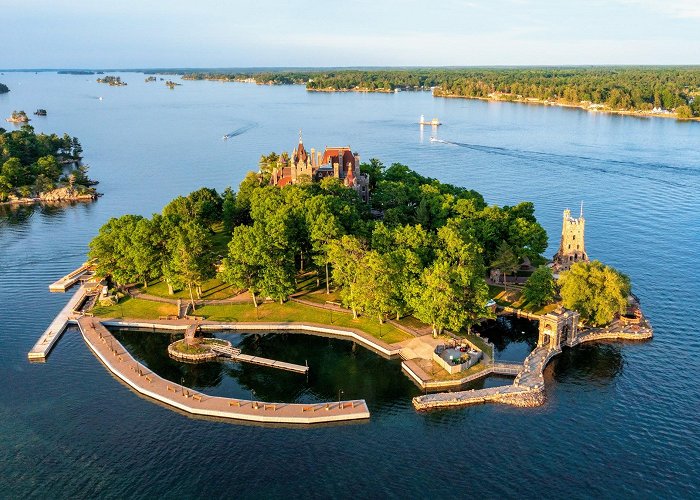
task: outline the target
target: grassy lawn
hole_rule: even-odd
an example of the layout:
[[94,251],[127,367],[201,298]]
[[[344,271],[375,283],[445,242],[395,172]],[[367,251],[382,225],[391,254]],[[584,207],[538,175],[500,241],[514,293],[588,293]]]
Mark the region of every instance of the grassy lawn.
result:
[[425,324],[419,320],[414,317],[409,315],[403,317],[396,322],[410,329],[417,330],[415,331],[422,332],[427,330],[432,332],[431,326]]
[[[213,300],[218,300],[230,298],[238,295],[239,290],[234,288],[230,285],[223,283],[214,277],[213,279],[207,281],[202,284],[202,299]],[[175,290],[175,294],[169,295],[167,284],[163,281],[159,281],[148,285],[148,288],[138,287],[142,292],[159,297],[175,299],[180,298],[190,300],[189,289],[179,290]],[[195,299],[197,298],[195,293]]]
[[514,306],[521,299],[522,292],[515,289],[509,288],[506,294],[504,287],[500,286],[489,285],[489,295],[498,305],[503,306]]
[[226,256],[228,253],[228,244],[233,236],[225,232],[222,221],[217,223],[213,224],[211,228],[214,233],[211,237],[211,242],[213,251],[215,255],[219,255]]
[[197,309],[194,314],[214,321],[267,322],[312,322],[334,326],[359,329],[387,343],[393,343],[412,338],[410,335],[386,323],[380,326],[378,322],[371,318],[361,317],[354,321],[350,314],[332,312],[333,323],[331,325],[331,312],[289,301],[284,304],[274,303],[266,303],[259,307],[257,317],[255,309],[252,304],[205,305]]
[[114,318],[132,318],[157,319],[162,316],[172,315],[177,316],[178,313],[176,305],[130,298],[130,297],[121,300],[119,304],[111,306],[97,306],[92,309],[93,314],[96,316]]
[[178,352],[185,354],[204,354],[210,352],[210,349],[205,345],[210,344],[228,345],[225,342],[218,339],[204,338],[205,339],[200,339],[198,344],[188,345],[183,339],[173,344],[173,349]]
[[446,380],[458,380],[472,375],[485,369],[486,365],[482,362],[480,362],[471,367],[467,370],[452,374],[449,373],[434,361],[432,361],[433,367],[432,373],[437,381]]

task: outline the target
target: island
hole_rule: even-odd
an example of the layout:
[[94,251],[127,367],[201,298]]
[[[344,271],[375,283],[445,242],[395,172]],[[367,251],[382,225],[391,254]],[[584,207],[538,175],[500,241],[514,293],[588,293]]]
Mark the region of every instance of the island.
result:
[[0,83],[0,94],[7,93],[10,91],[8,87],[4,84]]
[[39,116],[47,116],[47,111],[41,107],[34,112],[34,115]]
[[6,121],[12,123],[26,123],[30,121],[30,119],[27,115],[25,111],[21,110],[23,111],[13,111],[10,117],[6,118]]
[[165,85],[169,87],[170,89],[174,89],[175,86],[179,86],[183,84],[181,84],[170,80],[165,81]]
[[118,76],[112,76],[108,75],[102,78],[98,78],[96,81],[99,83],[107,84],[111,86],[125,86],[128,84],[120,79],[122,78]]
[[591,112],[601,112],[651,117],[665,117],[683,120],[700,120],[700,72],[697,67],[687,66],[636,67],[632,66],[612,67],[478,68],[336,69],[323,69],[302,71],[290,70],[226,73],[221,71],[185,73],[183,79],[206,79],[276,85],[303,84],[309,92],[372,92],[389,93],[401,91],[431,91],[436,98],[464,98],[582,108]]
[[88,166],[82,163],[82,147],[78,139],[65,134],[61,137],[55,134],[36,134],[32,126],[25,124],[18,130],[10,131],[0,128],[0,204],[24,204],[42,202],[87,201],[96,199],[98,195],[93,186],[97,183],[87,177]]
[[155,82],[158,79],[154,76],[147,76],[149,77],[145,78],[145,83]]
[[[236,191],[204,188],[174,199],[152,218],[129,214],[109,220],[89,244],[88,262],[50,287],[60,292],[81,280],[78,292],[29,353],[30,359],[43,360],[68,323],[77,323],[88,346],[116,376],[138,392],[193,414],[263,422],[310,423],[368,418],[365,401],[342,401],[312,405],[259,402],[209,396],[163,379],[132,356],[108,330],[123,327],[180,332],[167,349],[170,356],[184,362],[244,362],[305,374],[311,367],[250,356],[213,332],[281,332],[327,336],[350,340],[387,358],[401,359],[405,375],[427,393],[412,400],[417,410],[491,402],[527,407],[545,404],[544,369],[563,349],[600,340],[644,340],[652,337],[652,329],[631,289],[630,279],[615,269],[589,257],[584,242],[585,218],[564,210],[560,249],[551,261],[543,256],[549,237],[536,218],[533,203],[524,202],[511,206],[488,205],[479,192],[424,176],[397,162],[387,167],[375,158],[364,164],[349,146],[307,150],[301,137],[292,151],[262,155],[256,172],[249,172]],[[538,323],[537,346],[522,363],[500,362],[481,325],[501,315],[515,315]],[[513,384],[475,390],[460,390],[466,383],[494,374],[513,377]]]

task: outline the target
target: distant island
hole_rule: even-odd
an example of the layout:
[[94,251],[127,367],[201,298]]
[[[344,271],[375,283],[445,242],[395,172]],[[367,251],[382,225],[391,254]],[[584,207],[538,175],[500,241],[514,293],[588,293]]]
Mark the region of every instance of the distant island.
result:
[[1,83],[0,84],[0,94],[7,93],[11,90],[5,85]]
[[10,131],[0,128],[0,204],[20,204],[24,203],[93,200],[97,195],[93,185],[97,183],[88,178],[87,173],[88,167],[81,163],[82,148],[78,139],[65,134],[61,137],[55,134],[36,134],[31,125],[24,125],[18,130]]
[[145,78],[145,83],[154,82],[158,79],[154,76],[147,76],[149,77]]
[[10,117],[6,118],[6,121],[12,123],[26,123],[31,120],[30,119],[27,115],[25,111],[21,110],[22,111],[15,111],[17,110],[13,111]]
[[125,82],[123,82],[119,76],[109,76],[109,75],[102,78],[98,78],[96,82],[101,83],[107,84],[111,86],[125,86],[128,84]]
[[335,92],[355,91],[360,92],[431,91],[435,97],[479,99],[572,107],[577,107],[588,111],[666,117],[681,119],[700,119],[700,67],[665,67],[576,67],[510,68],[454,68],[378,69],[363,70],[345,69],[329,70],[245,72],[201,72],[184,74],[182,79],[247,82],[272,85],[304,84],[309,91]]
[[61,71],[57,71],[57,74],[79,75],[86,75],[103,74],[103,72],[101,71],[85,70],[59,70]]
[[178,86],[182,85],[182,84],[169,80],[168,79],[165,83],[165,85],[172,89],[176,86]]

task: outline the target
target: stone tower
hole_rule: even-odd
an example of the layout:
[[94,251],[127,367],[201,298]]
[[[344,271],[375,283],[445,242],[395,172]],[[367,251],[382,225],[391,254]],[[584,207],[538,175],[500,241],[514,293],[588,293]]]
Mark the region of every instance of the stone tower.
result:
[[585,228],[585,220],[583,216],[583,204],[581,204],[581,210],[579,218],[572,217],[569,209],[564,210],[561,240],[559,249],[554,258],[554,270],[559,271],[568,270],[573,263],[578,262],[588,262],[589,260],[585,248],[584,232]]

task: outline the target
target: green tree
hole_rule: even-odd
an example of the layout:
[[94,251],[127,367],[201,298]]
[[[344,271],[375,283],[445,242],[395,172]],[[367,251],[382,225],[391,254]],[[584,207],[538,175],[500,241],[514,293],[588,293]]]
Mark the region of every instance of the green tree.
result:
[[689,119],[693,117],[693,113],[689,105],[682,105],[680,106],[679,106],[675,109],[676,113],[678,119]]
[[188,288],[193,311],[195,307],[194,292],[201,298],[201,286],[204,281],[211,278],[215,274],[214,261],[209,235],[209,231],[195,221],[189,221],[175,227],[174,234],[171,234],[170,247],[170,263],[169,270],[171,280],[181,286]]
[[220,280],[235,287],[247,290],[251,295],[254,306],[259,306],[255,295],[261,291],[264,251],[264,234],[260,234],[259,228],[242,225],[234,228],[233,236],[228,246],[229,250],[228,256],[224,258],[218,276]]
[[432,326],[433,335],[436,336],[442,333],[445,328],[460,330],[466,320],[466,315],[458,301],[459,294],[458,283],[448,262],[439,259],[429,267],[423,270],[420,280],[413,294],[411,304],[416,318]]
[[523,288],[523,295],[528,304],[536,308],[541,307],[552,302],[556,295],[555,282],[553,276],[552,269],[547,266],[539,266],[528,279]]
[[332,203],[332,199],[326,195],[318,195],[307,200],[306,209],[306,222],[311,242],[312,260],[319,268],[323,267],[325,270],[325,277],[326,293],[330,295],[329,263],[329,246],[331,242],[341,237],[346,232],[333,212]]
[[332,265],[332,274],[334,282],[340,289],[340,296],[343,303],[352,310],[353,318],[357,319],[362,302],[361,292],[362,288],[362,284],[357,282],[362,278],[357,270],[358,263],[363,262],[367,251],[366,246],[362,240],[355,236],[344,235],[339,240],[331,241],[329,245],[328,254],[329,261]]
[[497,269],[502,273],[504,278],[503,281],[506,292],[507,290],[507,275],[515,273],[519,267],[520,262],[518,258],[506,241],[502,241],[498,249],[495,257],[491,264],[491,268]]
[[611,267],[605,265],[598,261],[588,262],[579,262],[572,265],[569,271],[562,272],[558,282],[564,307],[579,311],[583,320],[595,326],[607,324],[614,319],[615,315],[625,311],[631,288],[629,278]]

